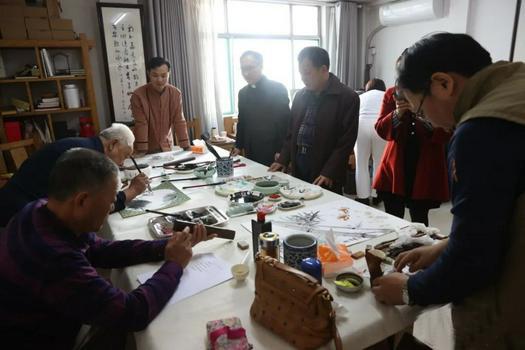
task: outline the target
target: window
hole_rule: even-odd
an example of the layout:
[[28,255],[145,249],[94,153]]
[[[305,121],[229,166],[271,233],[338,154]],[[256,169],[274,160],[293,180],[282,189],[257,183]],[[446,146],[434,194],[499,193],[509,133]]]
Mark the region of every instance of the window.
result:
[[321,42],[320,31],[320,7],[259,1],[224,0],[224,20],[219,25],[219,38],[217,48],[217,54],[220,67],[219,71],[221,111],[226,115],[235,113],[237,109],[237,99],[238,91],[246,85],[240,70],[240,57],[243,52],[250,50],[259,52],[264,56],[263,73],[271,79],[283,83],[290,92],[304,87],[298,72],[297,56],[301,49],[308,46],[320,46]]

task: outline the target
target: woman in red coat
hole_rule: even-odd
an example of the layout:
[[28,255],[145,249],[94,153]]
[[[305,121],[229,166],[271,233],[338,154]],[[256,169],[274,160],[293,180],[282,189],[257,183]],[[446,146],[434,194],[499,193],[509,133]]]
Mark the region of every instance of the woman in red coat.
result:
[[375,177],[373,186],[385,203],[385,212],[403,218],[405,207],[409,208],[410,215],[413,222],[421,222],[428,226],[428,213],[430,209],[439,207],[442,202],[448,201],[449,194],[446,164],[445,147],[451,135],[443,129],[433,127],[430,123],[422,119],[412,112],[407,101],[401,96],[397,96],[395,87],[391,87],[385,92],[379,116],[375,126],[378,135],[387,141],[380,165]]

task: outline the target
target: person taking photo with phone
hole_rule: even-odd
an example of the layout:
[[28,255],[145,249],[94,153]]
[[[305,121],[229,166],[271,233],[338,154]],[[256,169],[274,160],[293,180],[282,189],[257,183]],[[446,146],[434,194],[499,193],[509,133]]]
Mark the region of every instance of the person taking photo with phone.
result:
[[428,215],[430,209],[438,208],[442,202],[448,201],[449,197],[445,151],[445,147],[451,134],[443,129],[433,127],[424,117],[420,107],[415,111],[411,110],[410,106],[403,94],[397,87],[389,87],[384,95],[380,112],[375,128],[379,136],[387,141],[380,165],[374,178],[373,187],[377,191],[378,197],[384,201],[385,211],[390,214],[403,218],[405,213],[405,207],[409,209],[411,221],[422,223],[428,226],[429,222]]

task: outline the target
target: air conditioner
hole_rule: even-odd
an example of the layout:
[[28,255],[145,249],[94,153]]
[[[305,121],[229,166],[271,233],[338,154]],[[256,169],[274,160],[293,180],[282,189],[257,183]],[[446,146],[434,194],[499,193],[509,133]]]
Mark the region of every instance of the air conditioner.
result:
[[385,26],[392,26],[440,18],[444,16],[444,0],[409,0],[384,5],[379,8],[379,15],[380,23]]

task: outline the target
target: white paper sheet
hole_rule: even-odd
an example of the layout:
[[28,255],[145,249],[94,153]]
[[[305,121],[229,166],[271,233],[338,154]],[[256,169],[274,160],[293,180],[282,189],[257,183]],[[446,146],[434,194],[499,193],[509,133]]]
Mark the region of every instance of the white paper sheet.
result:
[[[267,216],[267,220],[272,222],[273,231],[278,233],[281,239],[285,239],[288,235],[298,233],[308,233],[313,235],[321,242],[325,242],[325,235],[331,228],[336,236],[336,242],[351,245],[384,235],[393,231],[406,224],[402,221],[398,219],[390,217],[384,213],[366,206],[355,203],[350,203],[346,200],[340,200],[313,206],[307,206],[300,209],[286,212],[279,212],[271,216]],[[251,233],[251,221],[240,224]]]
[[[232,278],[231,269],[231,265],[224,261],[218,258],[212,253],[195,255],[185,269],[179,284],[168,304],[173,304],[226,281]],[[140,284],[145,283],[157,271],[152,271],[136,276]]]

